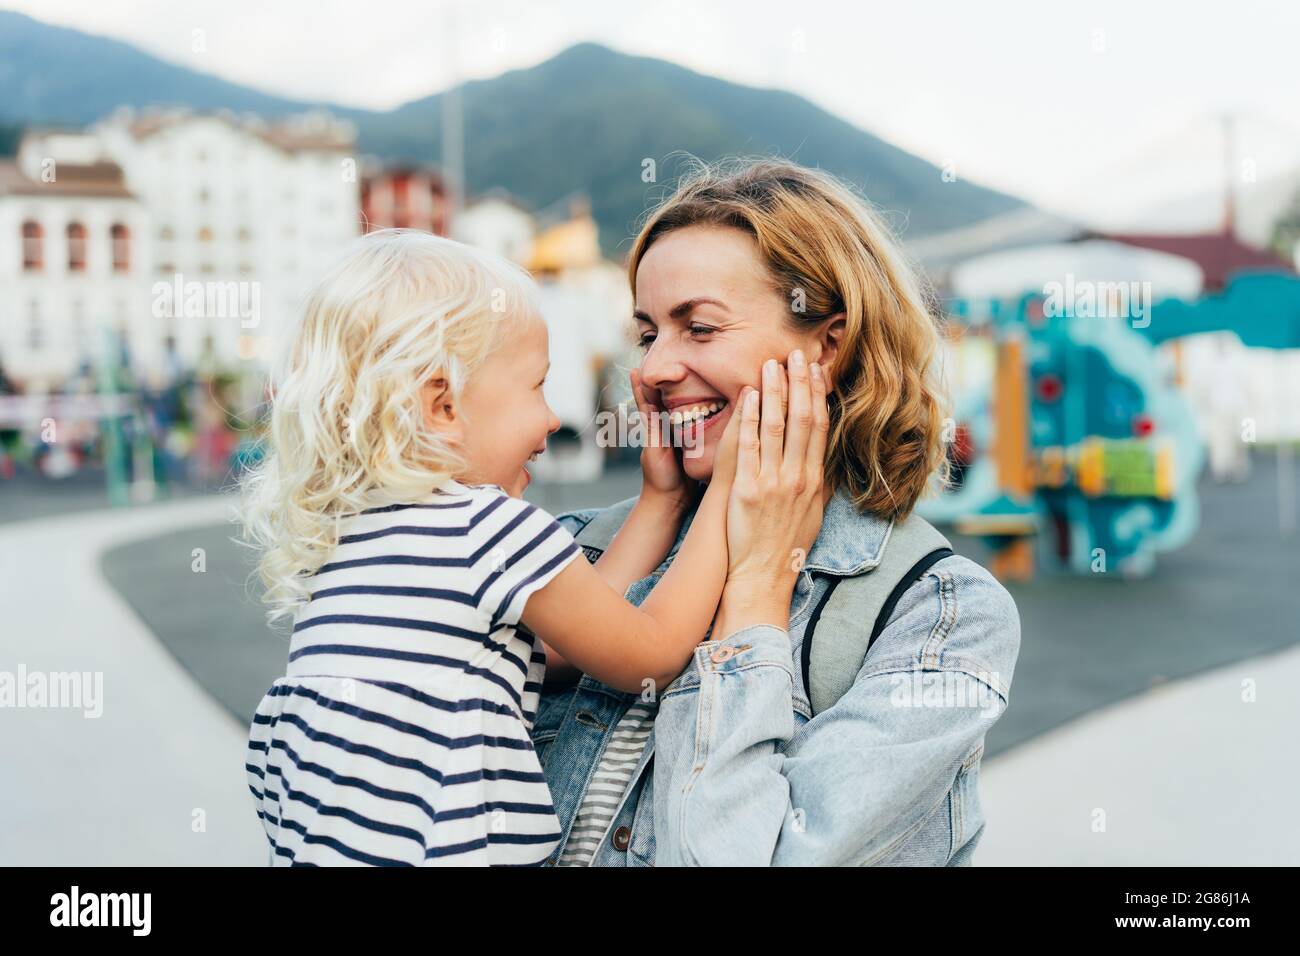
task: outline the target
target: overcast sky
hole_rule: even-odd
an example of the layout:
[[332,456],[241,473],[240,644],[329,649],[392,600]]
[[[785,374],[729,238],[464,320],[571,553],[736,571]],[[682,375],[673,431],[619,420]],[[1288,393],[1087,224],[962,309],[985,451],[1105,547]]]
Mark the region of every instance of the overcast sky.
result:
[[[982,2],[760,2],[577,0],[275,0],[0,0],[0,5],[53,23],[124,40],[164,59],[274,93],[383,110],[442,89],[456,80],[493,76],[507,69],[532,65],[583,39],[668,60],[741,83],[787,89],[937,164],[953,164],[957,174],[1019,195],[1050,209],[1100,222],[1189,193],[1220,190],[1224,162],[1217,118],[1226,111],[1239,115],[1236,166],[1246,163],[1261,181],[1293,172],[1300,161],[1300,3],[1234,0],[1219,3],[1091,0],[1077,3],[1001,0]],[[194,29],[205,30],[206,52],[191,52]]]

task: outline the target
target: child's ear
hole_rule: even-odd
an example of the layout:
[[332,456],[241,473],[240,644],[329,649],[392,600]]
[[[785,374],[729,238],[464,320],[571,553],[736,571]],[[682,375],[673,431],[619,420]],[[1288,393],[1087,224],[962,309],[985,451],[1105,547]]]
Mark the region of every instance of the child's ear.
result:
[[427,427],[450,441],[459,442],[463,436],[463,419],[455,405],[454,397],[447,381],[444,377],[437,377],[425,384],[421,390],[421,405]]

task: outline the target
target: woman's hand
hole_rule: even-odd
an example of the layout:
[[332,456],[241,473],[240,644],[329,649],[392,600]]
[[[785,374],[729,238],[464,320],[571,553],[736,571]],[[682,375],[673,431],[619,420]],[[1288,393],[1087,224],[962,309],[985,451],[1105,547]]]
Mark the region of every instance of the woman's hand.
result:
[[762,394],[747,392],[742,403],[736,469],[728,510],[729,577],[713,633],[718,639],[751,624],[766,623],[787,629],[790,597],[799,572],[821,526],[824,503],[823,465],[829,421],[825,374],[816,363],[810,367],[798,349],[789,357],[788,374],[772,359],[763,367]]
[[664,412],[649,396],[649,390],[643,383],[636,369],[630,372],[631,388],[638,412],[645,424],[647,439],[641,455],[641,465],[643,473],[642,498],[660,499],[684,510],[693,502],[698,489],[696,483],[686,476],[667,430],[663,428]]

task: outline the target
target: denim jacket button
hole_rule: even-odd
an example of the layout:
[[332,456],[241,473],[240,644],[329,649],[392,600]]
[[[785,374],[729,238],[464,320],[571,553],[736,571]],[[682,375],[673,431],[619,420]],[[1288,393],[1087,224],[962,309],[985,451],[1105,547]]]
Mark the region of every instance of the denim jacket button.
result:
[[620,826],[614,832],[612,836],[612,843],[615,849],[619,851],[626,851],[630,842],[631,830],[626,826]]
[[711,661],[715,664],[721,664],[731,659],[736,653],[735,649],[729,646],[724,646],[716,649],[710,656]]

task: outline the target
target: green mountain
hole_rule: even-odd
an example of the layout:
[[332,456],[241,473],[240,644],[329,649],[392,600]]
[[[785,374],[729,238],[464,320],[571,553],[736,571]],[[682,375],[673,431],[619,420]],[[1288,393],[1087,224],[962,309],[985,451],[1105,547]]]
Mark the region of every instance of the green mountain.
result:
[[[622,249],[644,211],[667,192],[687,155],[709,160],[736,155],[778,155],[828,170],[856,184],[908,238],[965,225],[1024,205],[1020,200],[964,181],[944,183],[936,167],[840,119],[793,93],[734,84],[656,59],[628,55],[584,42],[541,64],[462,86],[466,177],[470,194],[502,186],[536,209],[545,209],[578,192],[589,196],[607,251]],[[274,117],[314,107],[325,107],[357,124],[360,151],[383,158],[438,162],[441,146],[442,94],[417,100],[385,113],[277,97],[162,61],[121,42],[48,25],[15,13],[0,11],[0,126],[31,123],[82,125],[122,106],[182,105],[205,111],[224,107]],[[656,182],[642,181],[646,158],[656,160]]]
[[[778,155],[829,170],[854,183],[912,237],[971,223],[1023,205],[1019,200],[964,182],[944,183],[938,168],[838,118],[793,93],[747,87],[700,74],[664,61],[625,54],[584,42],[533,68],[513,71],[490,80],[465,84],[461,91],[465,120],[466,175],[471,192],[502,182],[533,205],[545,205],[575,190],[587,190],[604,235],[628,236],[645,209],[669,187],[686,153],[707,160],[736,155]],[[440,146],[442,95],[436,95],[359,121],[363,143],[380,155],[436,160]],[[642,182],[644,159],[656,159],[657,183]]]

